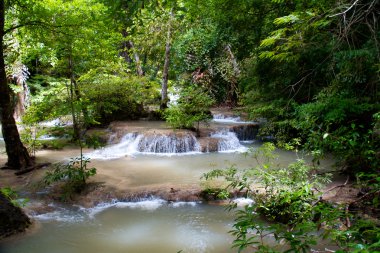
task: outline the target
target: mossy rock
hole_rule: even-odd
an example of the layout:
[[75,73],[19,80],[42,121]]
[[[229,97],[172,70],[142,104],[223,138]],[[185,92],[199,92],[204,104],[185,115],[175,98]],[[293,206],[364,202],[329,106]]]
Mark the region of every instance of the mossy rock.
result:
[[71,145],[71,143],[69,139],[55,139],[51,140],[41,140],[40,142],[42,146],[43,149],[60,150],[67,146]]
[[14,206],[8,198],[1,193],[0,194],[0,239],[25,231],[25,229],[29,227],[31,223],[30,219],[24,213],[21,208]]

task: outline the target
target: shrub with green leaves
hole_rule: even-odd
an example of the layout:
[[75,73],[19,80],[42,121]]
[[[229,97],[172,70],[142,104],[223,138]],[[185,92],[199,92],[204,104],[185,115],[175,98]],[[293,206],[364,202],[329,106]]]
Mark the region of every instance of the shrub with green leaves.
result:
[[30,156],[35,157],[36,151],[41,148],[43,147],[42,143],[39,139],[44,133],[44,131],[34,124],[35,125],[24,125],[22,132],[20,134],[21,139],[23,143],[27,149]]
[[22,120],[24,124],[31,125],[42,121],[51,120],[57,118],[61,116],[70,114],[70,104],[66,102],[69,101],[66,84],[70,81],[63,78],[55,78],[44,76],[36,76],[30,80],[31,84],[31,89],[35,91],[32,93],[31,104],[28,108],[25,115],[23,115]]
[[316,241],[311,232],[316,230],[316,223],[309,223],[315,216],[314,205],[318,202],[318,198],[313,189],[318,188],[329,181],[328,176],[320,176],[315,173],[315,168],[306,164],[304,160],[299,160],[285,168],[280,167],[275,165],[274,160],[276,157],[274,154],[275,146],[271,143],[266,143],[256,150],[251,150],[251,154],[258,164],[256,167],[245,170],[240,170],[234,167],[229,168],[224,170],[218,169],[205,174],[204,178],[208,180],[220,177],[224,178],[227,182],[226,191],[238,190],[246,193],[246,196],[254,199],[254,204],[237,211],[237,217],[232,234],[236,236],[233,246],[242,250],[251,245],[257,245],[258,252],[268,252],[269,247],[264,239],[273,234],[277,240],[282,239],[287,242],[287,246],[297,252],[309,249],[311,245]]
[[65,164],[57,164],[53,170],[47,172],[44,178],[44,182],[46,185],[50,185],[53,183],[62,181],[65,183],[64,188],[64,197],[71,197],[72,194],[81,192],[84,188],[86,184],[88,178],[96,174],[96,168],[88,167],[88,163],[90,163],[90,158],[85,158],[83,155],[79,157],[72,158],[69,163]]
[[5,188],[0,188],[0,192],[7,198],[11,201],[12,204],[16,206],[21,207],[25,206],[29,200],[30,199],[24,198],[19,198],[19,196],[17,192],[15,191],[10,187],[3,187]]
[[96,121],[102,124],[106,124],[114,120],[138,119],[144,115],[146,106],[159,102],[159,86],[158,82],[153,81],[145,77],[141,77],[128,74],[119,66],[107,66],[107,69],[103,68],[93,69],[81,77],[79,80],[82,87],[83,95],[82,100],[92,118]]
[[201,122],[206,122],[212,118],[209,108],[214,104],[214,99],[209,95],[203,89],[199,87],[189,86],[190,87],[183,88],[180,94],[180,98],[178,99],[177,104],[172,106],[165,110],[164,115],[167,122],[174,128],[186,128],[190,129],[194,127],[199,134],[199,126]]
[[[236,190],[245,192],[247,197],[253,198],[254,203],[246,206],[242,209],[236,209],[235,203],[229,207],[236,210],[236,218],[231,232],[235,237],[233,245],[240,252],[249,247],[254,247],[257,252],[282,252],[284,248],[289,252],[310,252],[312,246],[321,240],[329,240],[331,245],[335,245],[340,249],[335,252],[375,252],[380,250],[380,226],[349,211],[350,204],[343,205],[328,203],[321,198],[323,185],[329,182],[329,175],[319,176],[316,167],[307,165],[304,160],[298,160],[284,168],[277,166],[273,163],[275,146],[269,142],[256,150],[251,150],[251,154],[258,164],[255,168],[240,170],[234,167],[214,170],[204,175],[205,180],[209,180],[221,177],[225,179],[227,183],[225,190],[229,192]],[[274,238],[277,245],[269,238]],[[376,193],[374,188],[370,194]]]

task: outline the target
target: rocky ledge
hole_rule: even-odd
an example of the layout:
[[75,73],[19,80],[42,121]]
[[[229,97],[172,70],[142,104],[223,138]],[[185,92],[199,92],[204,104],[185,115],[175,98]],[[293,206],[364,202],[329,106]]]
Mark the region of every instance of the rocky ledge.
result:
[[0,192],[0,239],[13,235],[17,233],[24,232],[31,224],[30,220],[19,207],[13,205],[9,199]]

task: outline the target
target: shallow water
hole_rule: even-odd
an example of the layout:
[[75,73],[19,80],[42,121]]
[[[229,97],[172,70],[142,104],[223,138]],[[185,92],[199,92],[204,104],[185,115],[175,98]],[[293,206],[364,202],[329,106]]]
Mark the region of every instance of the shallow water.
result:
[[[199,186],[200,182],[200,177],[206,172],[216,169],[221,169],[233,166],[244,169],[257,166],[256,162],[252,157],[236,152],[231,153],[215,152],[217,153],[183,154],[166,156],[151,154],[137,154],[133,156],[124,156],[120,158],[104,160],[105,159],[92,159],[89,165],[98,169],[98,172],[93,181],[102,181],[102,179],[113,184],[124,188],[133,187],[148,187],[165,185],[169,185],[173,186],[178,185],[181,187],[186,186]],[[69,149],[62,151],[41,151],[36,154],[40,161],[46,161],[53,162],[61,160],[68,160],[68,157],[73,157],[78,156],[78,150]],[[278,158],[275,162],[284,166],[291,162],[294,162],[297,157],[296,153],[279,150],[277,152]],[[254,148],[258,148],[260,144],[251,144],[250,146]],[[331,162],[328,161],[324,163],[326,167],[330,166]],[[91,153],[91,151],[86,151],[86,153]]]
[[[34,217],[41,223],[41,227],[36,233],[20,239],[0,245],[0,253],[80,253],[169,252],[216,252],[220,253],[237,251],[230,248],[233,239],[228,233],[233,223],[233,215],[224,210],[224,207],[191,202],[170,203],[157,199],[151,199],[138,202],[119,202],[100,205],[94,208],[88,209],[72,206],[54,206],[56,211]],[[176,189],[196,187],[200,186],[200,178],[204,173],[214,169],[227,168],[234,165],[239,168],[251,168],[257,165],[254,159],[239,152],[230,151],[213,153],[171,154],[150,154],[138,152],[131,152],[111,146],[106,152],[118,152],[116,158],[94,156],[89,165],[98,168],[97,175],[91,180],[97,182],[103,182],[122,190],[164,188],[169,190],[171,186]],[[51,162],[68,161],[70,157],[80,156],[78,149],[67,149],[60,151],[43,150],[37,153],[38,162]],[[297,154],[292,152],[277,150],[278,158],[275,162],[284,166],[298,158]],[[153,127],[166,128],[162,123],[130,122],[133,128]],[[244,143],[240,141],[240,146],[235,149],[242,151],[250,147],[254,149],[259,147],[260,143],[252,142]],[[85,150],[85,155],[99,154],[99,151]],[[326,161],[323,166],[329,167],[332,161]],[[0,139],[0,150],[5,148],[3,143]]]
[[228,233],[233,222],[232,214],[227,212],[220,206],[213,206],[191,202],[170,203],[159,200],[148,200],[143,202],[125,203],[119,203],[88,209],[77,208],[76,210],[64,209],[53,213],[35,217],[42,225],[41,229],[31,235],[19,240],[0,245],[0,252],[9,253],[85,253],[154,252],[158,253],[179,252],[205,252],[214,253],[236,252],[230,248],[233,239]]

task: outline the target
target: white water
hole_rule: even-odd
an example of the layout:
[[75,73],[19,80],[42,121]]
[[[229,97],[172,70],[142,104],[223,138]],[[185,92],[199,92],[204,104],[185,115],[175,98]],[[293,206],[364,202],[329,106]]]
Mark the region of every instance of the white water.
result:
[[256,123],[253,121],[245,121],[240,118],[242,117],[236,116],[229,116],[221,114],[213,114],[213,120],[211,121],[218,123],[222,123],[226,124],[230,123],[241,124],[249,124]]
[[62,137],[58,137],[50,135],[43,135],[39,137],[36,139],[41,140],[56,140],[61,138]]
[[102,149],[86,154],[87,157],[97,159],[114,159],[129,156],[133,156],[137,154],[157,154],[162,155],[191,154],[200,154],[200,146],[195,136],[186,133],[184,136],[166,135],[156,134],[145,136],[144,134],[128,133],[122,138],[118,144],[108,146]]
[[139,143],[138,148],[139,151],[145,153],[167,153],[171,154],[182,153],[196,152],[200,152],[200,146],[197,140],[194,135],[189,134],[183,135],[185,136],[178,137],[174,135],[168,135],[170,136],[165,135],[155,134],[156,135],[143,136]]
[[[135,133],[129,133],[122,137],[122,138],[118,144],[110,145],[104,148],[86,154],[86,157],[106,160],[111,159],[115,159],[129,156],[133,157],[138,154],[149,154],[169,156],[178,155],[188,155],[201,154],[201,147],[195,136],[191,134],[184,134],[181,136],[177,136],[173,134],[168,135],[160,134],[149,134],[147,135]],[[235,133],[226,129],[214,133],[209,137],[217,138],[219,139],[218,144],[218,152],[247,152],[247,147],[241,144]]]
[[233,202],[234,203],[239,207],[242,207],[251,205],[255,202],[252,199],[248,198],[236,198],[238,199],[234,199]]
[[67,120],[63,120],[59,118],[54,119],[49,121],[40,122],[39,125],[45,127],[49,127],[64,126],[68,126],[73,124],[72,121]]
[[138,152],[138,146],[140,141],[143,136],[136,133],[129,133],[122,137],[122,138],[118,144],[112,145],[106,147],[87,154],[86,153],[86,157],[92,158],[95,159],[114,159],[123,157],[128,156],[132,156]]
[[214,114],[213,117],[213,121],[221,123],[240,123],[242,122],[240,117],[238,116],[233,116],[235,117],[228,116],[221,114]]
[[218,151],[221,152],[245,152],[247,151],[247,147],[243,146],[240,142],[235,133],[227,130],[222,130],[211,134],[210,138],[211,137],[220,139],[219,140],[218,145]]

